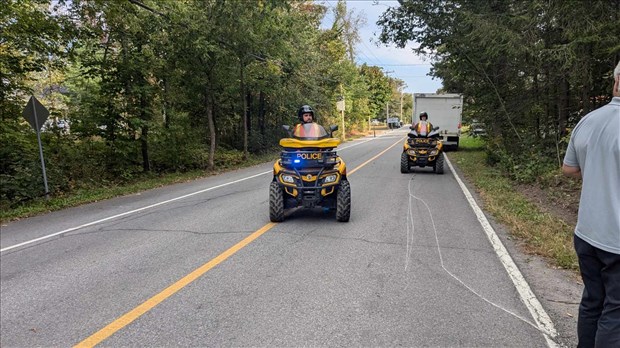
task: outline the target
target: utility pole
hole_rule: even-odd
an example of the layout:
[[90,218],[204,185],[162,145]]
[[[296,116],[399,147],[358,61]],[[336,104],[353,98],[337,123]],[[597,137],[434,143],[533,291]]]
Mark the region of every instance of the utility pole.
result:
[[402,116],[403,110],[403,93],[401,89],[400,94],[400,111],[399,116],[400,114],[400,119],[402,122],[403,118],[403,114]]
[[390,101],[386,102],[386,125],[389,129],[390,127],[390,123],[388,123],[389,119],[389,102]]
[[344,141],[346,140],[345,129],[344,110],[344,95],[342,98],[343,107],[341,110],[341,125],[342,131],[341,133],[342,141]]
[[345,129],[344,115],[345,107],[345,99],[343,91],[343,87],[341,83],[340,87],[341,91],[341,94],[337,102],[337,110],[340,111],[341,115],[341,128],[340,126],[341,132],[341,138],[343,142],[346,140]]

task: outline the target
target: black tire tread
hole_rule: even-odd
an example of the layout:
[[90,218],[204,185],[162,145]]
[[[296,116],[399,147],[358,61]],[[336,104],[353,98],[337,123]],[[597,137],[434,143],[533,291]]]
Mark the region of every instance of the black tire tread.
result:
[[348,222],[350,218],[351,206],[351,191],[349,182],[346,180],[342,180],[338,189],[337,195],[336,216],[337,221],[342,222]]
[[269,214],[271,222],[282,222],[284,219],[284,194],[282,188],[275,182],[271,182],[270,186],[269,195]]
[[409,173],[410,170],[409,165],[409,160],[408,156],[406,152],[404,152],[401,154],[401,158],[400,169],[401,173]]
[[443,174],[444,172],[444,156],[443,152],[439,154],[436,160],[435,167],[435,172],[438,174]]

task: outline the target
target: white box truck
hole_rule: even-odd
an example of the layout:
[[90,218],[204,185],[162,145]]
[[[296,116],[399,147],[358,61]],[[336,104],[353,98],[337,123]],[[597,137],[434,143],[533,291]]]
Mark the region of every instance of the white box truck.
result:
[[459,94],[414,93],[414,103],[412,125],[418,122],[420,113],[425,111],[428,115],[428,120],[434,127],[438,126],[443,143],[447,148],[455,150],[458,148],[461,131],[463,97]]

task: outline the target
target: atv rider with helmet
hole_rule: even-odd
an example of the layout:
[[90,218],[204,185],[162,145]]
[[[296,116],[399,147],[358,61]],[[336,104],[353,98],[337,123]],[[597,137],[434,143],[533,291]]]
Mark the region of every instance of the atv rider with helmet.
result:
[[410,128],[413,130],[420,136],[426,136],[433,130],[433,126],[432,125],[428,120],[428,114],[424,111],[422,112],[421,112],[419,116],[420,122],[417,123],[413,126]]
[[326,136],[325,130],[321,126],[314,122],[315,120],[315,114],[312,108],[308,105],[304,105],[299,108],[298,113],[298,117],[301,123],[296,125],[293,130],[293,136],[299,138],[317,138]]

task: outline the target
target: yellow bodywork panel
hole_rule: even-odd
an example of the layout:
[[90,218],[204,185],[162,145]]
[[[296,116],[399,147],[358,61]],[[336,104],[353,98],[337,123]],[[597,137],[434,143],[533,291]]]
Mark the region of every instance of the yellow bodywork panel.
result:
[[310,147],[315,148],[335,148],[340,144],[340,140],[336,138],[329,138],[318,140],[301,140],[290,138],[284,138],[279,141],[280,146],[287,148],[292,148],[301,149]]
[[284,168],[280,165],[280,161],[278,160],[274,163],[273,170],[274,175],[278,175],[283,169]]
[[333,193],[335,188],[335,186],[334,186],[327,188],[323,188],[321,191],[321,195],[324,196],[326,196]]
[[347,172],[346,171],[346,165],[343,159],[339,157],[338,158],[338,159],[340,163],[335,166],[337,167],[335,167],[341,175],[346,176]]
[[302,180],[308,182],[313,182],[317,180],[317,176],[315,175],[307,174],[309,175],[302,175]]

